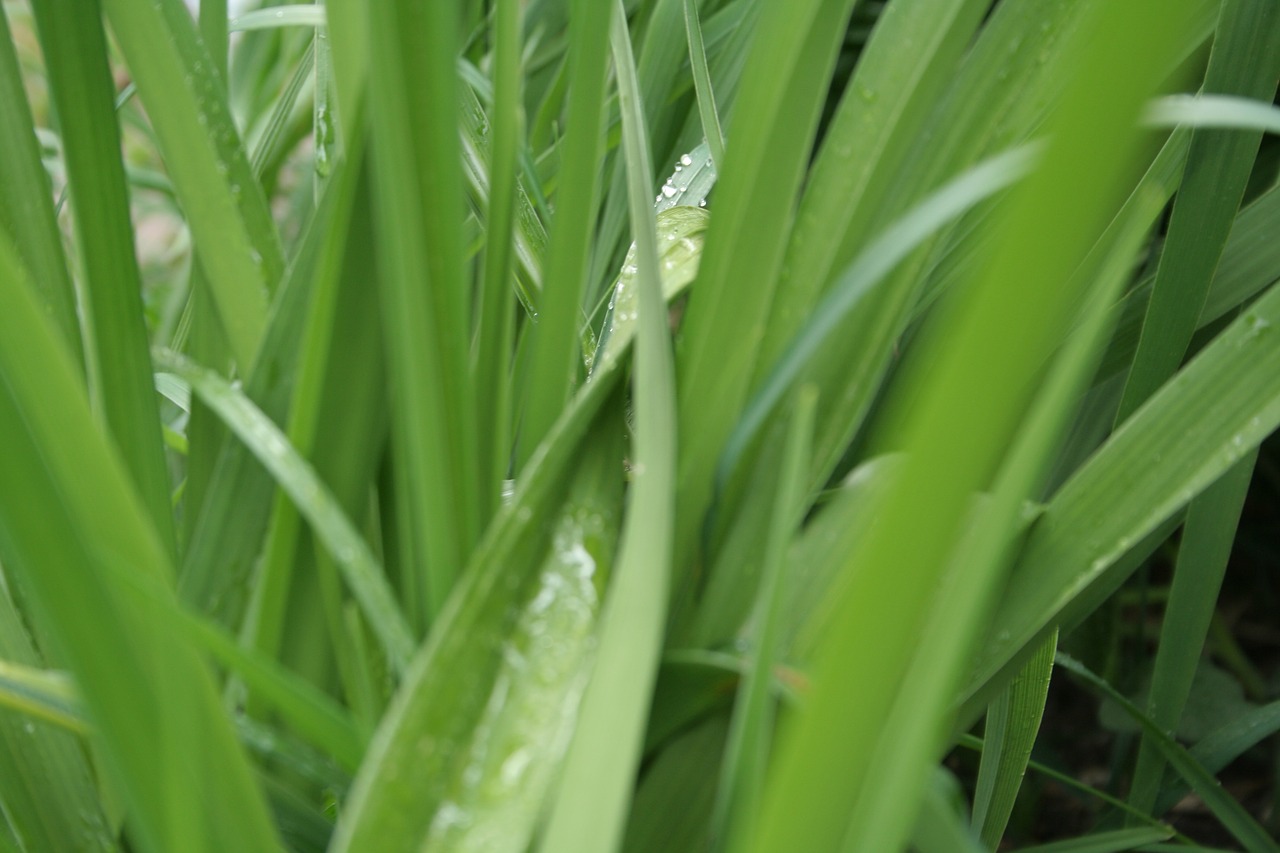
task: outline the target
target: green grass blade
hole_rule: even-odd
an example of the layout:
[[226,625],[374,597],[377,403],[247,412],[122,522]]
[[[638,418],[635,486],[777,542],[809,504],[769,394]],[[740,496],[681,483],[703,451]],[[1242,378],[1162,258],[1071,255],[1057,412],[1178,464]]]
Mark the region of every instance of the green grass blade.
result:
[[[1243,715],[1206,736],[1188,751],[1209,773],[1218,773],[1245,752],[1267,737],[1280,730],[1280,700],[1255,709]],[[1156,807],[1157,813],[1164,813],[1185,796],[1189,789],[1184,782],[1165,786]]]
[[618,81],[632,226],[635,230],[640,302],[632,387],[635,416],[632,452],[632,478],[616,573],[604,607],[597,658],[568,757],[559,794],[549,818],[540,850],[610,851],[619,848],[644,738],[644,728],[662,646],[670,579],[675,447],[674,381],[669,336],[661,289],[656,229],[648,197],[654,178],[648,152],[646,128],[623,3],[615,5],[610,39]]
[[402,526],[401,558],[414,586],[407,611],[419,631],[438,613],[479,534],[479,493],[474,388],[469,369],[470,313],[470,273],[465,264],[460,227],[463,209],[462,176],[456,116],[458,111],[456,59],[457,12],[451,3],[401,2],[369,5],[371,150],[374,157],[375,209],[379,241],[380,286],[393,404],[392,438],[396,456],[397,498],[413,524]]
[[521,80],[521,8],[517,0],[503,0],[494,8],[493,53],[494,102],[491,110],[487,223],[478,316],[478,328],[472,345],[472,361],[477,392],[477,423],[481,434],[479,439],[482,522],[487,522],[499,506],[501,485],[508,472],[513,441],[511,364],[515,337],[515,308],[511,285],[513,273],[513,245],[517,191],[517,154],[522,135]]
[[959,799],[958,782],[950,773],[937,767],[929,785],[925,789],[912,838],[912,847],[920,853],[980,853],[984,848],[974,836],[960,814],[955,801]]
[[1173,830],[1156,827],[1146,827],[1090,834],[1082,838],[1020,848],[1020,853],[1118,853],[1139,848],[1146,849],[1144,845],[1165,840],[1172,836]]
[[796,403],[788,431],[767,541],[767,549],[754,612],[756,625],[753,663],[740,684],[721,770],[711,834],[713,846],[728,850],[732,839],[744,831],[759,808],[767,772],[775,716],[770,691],[782,626],[787,548],[808,505],[806,485],[817,392],[810,385],[796,391]]
[[113,102],[115,97],[98,3],[44,0],[34,6],[62,131],[64,157],[74,201],[73,210],[85,277],[86,351],[91,396],[130,473],[172,561],[178,554],[169,495],[169,477],[163,453],[157,403],[149,358],[147,332],[142,312],[141,282],[135,254],[128,196]]
[[972,820],[986,849],[997,850],[1011,815],[1042,720],[1057,646],[1057,635],[1051,635],[988,710],[984,733],[984,744],[975,792]]
[[[1117,423],[1122,422],[1173,374],[1182,360],[1202,310],[1209,285],[1227,239],[1261,139],[1259,131],[1197,129],[1192,135],[1184,175],[1174,206],[1141,337],[1117,415]],[[1280,69],[1280,9],[1271,3],[1248,0],[1225,0],[1203,87],[1208,91],[1269,100],[1274,96]]]
[[[825,83],[831,71],[843,26],[854,4],[853,0],[808,0],[786,4],[764,3],[739,97],[728,130],[734,139],[717,192],[717,214],[710,229],[700,272],[684,318],[679,357],[680,445],[675,553],[678,564],[687,562],[711,494],[714,464],[744,404],[791,223],[793,206],[803,177],[803,164],[818,120]],[[735,137],[733,127],[748,129]]]
[[[1175,731],[1191,690],[1191,683],[1204,646],[1235,537],[1236,530],[1257,457],[1256,451],[1246,455],[1190,504],[1155,657],[1147,714],[1161,730]],[[1154,745],[1144,738],[1141,744],[1129,796],[1130,805],[1141,811],[1150,811],[1156,804],[1165,761]]]
[[[1036,385],[1087,292],[1072,274],[1121,202],[1138,156],[1132,118],[1166,71],[1182,23],[1178,9],[1168,10],[1161,29],[1150,28],[1155,6],[1100,9],[1077,47],[1071,85],[1051,123],[1043,165],[1011,194],[998,222],[997,248],[972,286],[952,303],[901,370],[898,409],[885,416],[877,446],[904,449],[904,463],[868,536],[844,563],[851,577],[832,628],[813,663],[813,690],[781,750],[752,849],[898,849],[903,844],[915,802],[948,732],[947,696],[968,668],[967,651],[977,638],[1014,546],[1023,503],[1041,486],[1044,449],[1053,447],[1088,349],[1073,354],[1050,373],[1043,398]],[[1017,339],[996,333],[1016,317]],[[991,488],[990,504],[974,507],[974,496]],[[1032,293],[1024,285],[1031,277],[1042,283]]]
[[55,218],[49,177],[41,161],[31,112],[22,84],[22,77],[9,28],[7,14],[0,12],[0,149],[8,153],[0,162],[0,184],[6,188],[0,195],[0,228],[6,232],[28,271],[38,299],[44,310],[54,321],[77,363],[83,368],[83,350],[79,325],[76,315],[76,299],[62,249],[62,239]]
[[80,742],[57,727],[84,729],[82,716],[70,705],[65,675],[52,673],[40,668],[42,662],[5,588],[0,593],[0,652],[5,658],[3,682],[5,712],[0,713],[0,810],[25,850],[71,850],[104,851],[117,849],[115,840],[94,783],[93,772]]
[[[225,626],[239,623],[247,597],[246,585],[261,550],[263,533],[267,526],[275,487],[271,478],[242,443],[224,430],[212,436],[213,446],[199,449],[209,457],[207,493],[197,506],[190,503],[191,469],[198,439],[210,440],[205,436],[191,435],[199,412],[221,429],[217,417],[197,404],[189,430],[194,452],[188,462],[188,497],[184,502],[184,512],[193,515],[179,582],[179,596],[201,613],[209,614]],[[277,292],[259,355],[243,385],[247,395],[272,421],[286,422],[295,362],[305,326],[312,282],[318,278],[323,250],[341,241],[336,212],[338,193],[327,193],[309,224],[288,273]]]
[[579,447],[571,476],[554,465],[528,476],[559,481],[553,489],[523,494],[498,518],[411,669],[378,732],[346,807],[332,850],[480,849],[521,853],[527,846],[571,734],[576,707],[587,679],[599,606],[598,590],[608,583],[617,537],[621,477],[619,433],[600,428]]
[[336,562],[382,643],[388,659],[396,671],[403,673],[416,646],[413,635],[382,570],[363,538],[313,468],[296,450],[277,426],[241,392],[217,374],[173,353],[157,353],[158,366],[179,376],[190,384],[193,390],[245,444],[288,494]]
[[260,186],[253,175],[228,108],[226,90],[185,6],[178,0],[105,0],[103,5],[157,135],[165,162],[192,232],[231,351],[243,371],[252,364],[265,328],[268,293],[275,289],[284,267],[278,236]]
[[23,666],[6,661],[0,661],[0,706],[77,734],[86,734],[88,725],[66,673]]
[[698,108],[712,163],[718,168],[724,164],[724,138],[713,93],[701,25],[698,19],[696,0],[683,0],[685,25],[689,49],[689,55],[697,96]]
[[580,366],[576,332],[581,322],[600,185],[600,163],[604,149],[603,128],[609,18],[613,5],[605,0],[576,0],[570,23],[569,77],[570,87],[565,137],[558,149],[562,164],[556,202],[556,215],[551,227],[543,290],[538,305],[538,322],[533,331],[530,371],[526,387],[517,453],[518,467],[522,467],[555,421],[576,384]]
[[1068,628],[1098,605],[1137,564],[1122,558],[1280,426],[1280,343],[1272,330],[1280,321],[1280,289],[1272,288],[1129,420],[1053,497],[1020,556],[1004,600],[993,620],[993,632],[966,692],[970,695],[1045,635],[1053,623]]
[[[811,312],[839,270],[852,262],[876,229],[877,218],[898,213],[910,199],[897,200],[888,195],[896,174],[912,151],[911,141],[919,134],[989,4],[972,0],[915,0],[888,4],[861,55],[814,164],[805,194],[797,211],[795,233],[788,246],[787,263],[756,370],[758,375],[777,358]],[[901,49],[906,42],[914,45],[910,51]]]
[[130,827],[144,850],[275,850],[277,844],[264,804],[216,694],[211,677],[188,645],[176,641],[151,606],[112,580],[112,572],[133,573],[157,583],[172,573],[164,550],[111,447],[93,425],[87,400],[68,354],[32,300],[7,241],[0,241],[0,431],[8,451],[3,457],[3,480],[24,483],[23,490],[0,489],[0,543],[5,567],[32,601],[44,634],[80,684],[111,778],[119,783],[129,805]]
[[1057,657],[1058,665],[1079,677],[1119,706],[1142,727],[1144,733],[1172,766],[1192,787],[1227,830],[1251,853],[1274,853],[1280,846],[1270,834],[1252,818],[1240,803],[1230,796],[1205,768],[1136,706],[1102,679],[1078,661],[1060,652]]

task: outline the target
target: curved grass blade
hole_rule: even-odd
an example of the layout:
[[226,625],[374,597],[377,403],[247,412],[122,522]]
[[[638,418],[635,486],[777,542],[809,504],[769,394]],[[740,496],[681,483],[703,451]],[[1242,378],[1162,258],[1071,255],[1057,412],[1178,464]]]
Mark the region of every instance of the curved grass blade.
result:
[[[1176,730],[1192,688],[1192,680],[1201,657],[1236,534],[1237,527],[1257,457],[1256,450],[1240,460],[1190,504],[1181,539],[1177,562],[1156,650],[1147,713],[1154,723],[1167,731]],[[1130,804],[1140,811],[1150,811],[1156,804],[1165,760],[1145,737],[1140,745],[1129,796]]]
[[1192,787],[1227,830],[1251,853],[1275,853],[1280,847],[1272,836],[1250,816],[1240,803],[1230,796],[1202,765],[1129,700],[1081,663],[1060,651],[1055,659],[1058,665],[1079,677],[1121,707],[1143,730],[1144,734],[1163,755],[1169,763]]
[[523,126],[521,106],[521,8],[518,0],[502,0],[494,10],[493,53],[494,96],[490,136],[488,204],[476,334],[473,340],[471,358],[477,392],[477,422],[479,429],[482,526],[487,523],[500,505],[501,484],[508,473],[513,436],[511,360],[515,339],[515,309],[512,291],[516,212],[518,207],[517,156]]
[[[1204,737],[1188,751],[1209,773],[1217,773],[1253,746],[1280,730],[1280,700],[1249,711],[1230,723]],[[1169,784],[1167,780],[1155,810],[1162,814],[1171,808],[1187,794],[1189,787],[1183,782]]]
[[[1185,355],[1247,183],[1261,138],[1261,132],[1200,129],[1192,133],[1185,172],[1174,204],[1139,343],[1117,414],[1117,424],[1123,421],[1174,373]],[[1280,8],[1251,0],[1225,0],[1204,83],[1207,90],[1254,98],[1273,98],[1280,73]]]
[[929,196],[883,232],[844,272],[776,363],[770,374],[748,403],[727,442],[716,467],[715,481],[719,491],[737,466],[745,450],[756,438],[774,408],[829,337],[893,268],[936,231],[979,203],[1011,185],[1031,171],[1038,157],[1038,148],[1026,146],[999,155],[974,167]]
[[313,28],[318,28],[327,26],[325,5],[278,5],[267,8],[254,10],[230,19],[228,25],[228,32],[240,32],[294,26]]
[[643,748],[645,726],[663,643],[671,568],[674,474],[676,460],[674,379],[659,268],[656,227],[647,198],[653,175],[647,144],[647,133],[623,2],[614,3],[610,40],[618,82],[631,219],[636,235],[639,284],[639,316],[632,388],[635,416],[632,452],[632,479],[615,577],[603,609],[599,649],[560,787],[540,848],[544,851],[609,851],[617,849],[625,828],[627,808]]
[[1280,426],[1280,341],[1272,328],[1280,323],[1280,288],[1273,287],[1128,420],[1053,497],[1020,555],[1004,599],[992,622],[993,631],[965,694],[972,697],[1042,638],[1054,624],[1067,629],[1099,604],[1137,564],[1120,559]]
[[[862,53],[818,153],[796,215],[795,232],[788,244],[785,270],[755,370],[758,378],[780,356],[837,276],[876,235],[875,223],[898,215],[914,198],[900,199],[891,194],[897,174],[913,152],[912,140],[920,133],[989,4],[975,0],[910,0],[887,5]],[[934,161],[953,155],[954,149],[941,148],[931,153]],[[1004,62],[1018,59],[1002,56]]]
[[596,416],[605,400],[617,400],[612,381],[592,382],[559,423],[523,477],[513,503],[501,510],[409,671],[372,744],[346,805],[332,851],[448,849],[525,850],[555,769],[563,755],[586,677],[602,588],[613,557],[621,492],[621,432],[616,429],[616,414]]
[[1183,126],[1197,128],[1255,130],[1275,134],[1280,132],[1280,110],[1273,104],[1245,95],[1204,93],[1196,95],[1170,95],[1152,101],[1144,116],[1144,121],[1154,126]]
[[144,851],[276,850],[277,842],[262,798],[216,694],[212,678],[190,646],[177,641],[153,606],[115,579],[118,574],[133,575],[158,585],[173,573],[164,550],[110,445],[94,426],[83,387],[62,342],[35,305],[6,239],[0,239],[0,436],[8,451],[0,456],[0,480],[24,484],[22,490],[0,489],[0,554],[6,569],[33,604],[33,612],[59,661],[65,662],[80,685],[111,778],[119,785],[129,808],[131,833]]
[[666,180],[655,200],[655,211],[660,214],[678,206],[705,207],[706,200],[717,179],[718,171],[710,152],[709,143],[703,142],[685,154],[681,155],[672,175]]
[[999,697],[988,709],[984,734],[984,743],[975,791],[972,822],[987,850],[997,849],[1011,815],[1042,720],[1057,646],[1056,633],[1042,645]]
[[417,645],[381,568],[363,538],[311,466],[290,444],[279,428],[241,392],[219,375],[172,352],[156,352],[157,366],[186,380],[194,392],[241,440],[290,496],[335,561],[381,642],[390,663],[397,672],[404,672]]

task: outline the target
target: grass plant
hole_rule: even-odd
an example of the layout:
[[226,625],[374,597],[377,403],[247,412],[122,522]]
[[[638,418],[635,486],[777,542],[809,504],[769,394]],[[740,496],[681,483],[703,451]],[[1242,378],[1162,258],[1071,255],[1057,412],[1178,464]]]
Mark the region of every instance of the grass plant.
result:
[[[6,0],[0,20],[0,704],[0,849],[23,851],[809,851],[1278,850],[1274,754],[1268,806],[1232,794],[1214,776],[1278,731],[1276,662],[1222,627],[1250,489],[1277,464],[1267,440],[1280,427],[1279,148],[1280,13],[1272,0],[612,0],[328,0],[299,4],[164,0]],[[1090,787],[1050,765],[1056,687],[1095,697],[1128,721],[1113,741],[1111,784]],[[1042,845],[1032,820],[1042,776],[1066,780],[1094,804],[1089,825]],[[1186,736],[1211,652],[1252,702]],[[1190,790],[1214,819],[1214,835],[1185,833],[1169,809]],[[1149,638],[1125,640],[1132,596],[1164,602]],[[1280,558],[1275,531],[1252,550]]]

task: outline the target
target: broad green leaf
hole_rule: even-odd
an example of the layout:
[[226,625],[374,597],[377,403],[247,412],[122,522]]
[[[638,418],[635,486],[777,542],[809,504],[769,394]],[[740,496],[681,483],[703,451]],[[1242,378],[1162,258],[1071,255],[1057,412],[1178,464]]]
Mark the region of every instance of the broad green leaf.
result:
[[[695,278],[698,270],[709,214],[702,208],[681,206],[667,209],[657,214],[657,249],[660,259],[663,302],[668,302],[684,291]],[[632,342],[637,328],[639,295],[637,248],[634,242],[629,250],[612,292],[595,358],[607,361],[616,360]]]

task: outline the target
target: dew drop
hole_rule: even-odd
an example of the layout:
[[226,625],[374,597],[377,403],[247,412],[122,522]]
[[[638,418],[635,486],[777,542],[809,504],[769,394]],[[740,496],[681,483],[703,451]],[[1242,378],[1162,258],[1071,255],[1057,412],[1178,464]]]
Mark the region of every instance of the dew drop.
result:
[[688,166],[692,165],[692,159],[687,153],[681,156],[680,162],[682,166]]
[[662,195],[667,198],[671,198],[678,194],[678,190],[669,184],[665,184],[661,189]]

